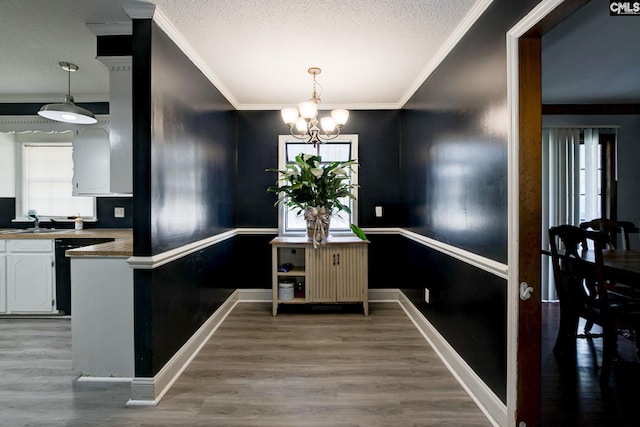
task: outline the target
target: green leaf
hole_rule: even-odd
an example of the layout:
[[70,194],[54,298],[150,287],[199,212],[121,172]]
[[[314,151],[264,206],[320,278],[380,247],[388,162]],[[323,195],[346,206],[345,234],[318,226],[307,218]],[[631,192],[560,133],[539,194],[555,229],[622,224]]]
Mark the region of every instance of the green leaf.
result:
[[358,226],[354,224],[350,224],[350,227],[351,229],[356,235],[358,237],[362,240],[366,240],[367,238],[364,232]]

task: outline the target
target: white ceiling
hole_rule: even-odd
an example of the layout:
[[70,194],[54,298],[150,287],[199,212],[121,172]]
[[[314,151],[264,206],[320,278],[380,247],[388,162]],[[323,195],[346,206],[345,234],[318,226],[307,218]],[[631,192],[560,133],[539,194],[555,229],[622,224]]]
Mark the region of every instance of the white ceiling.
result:
[[[297,104],[311,96],[312,79],[306,70],[313,65],[324,70],[318,79],[323,89],[323,108],[376,109],[400,109],[491,0],[293,0],[154,0],[160,23],[237,109],[276,109]],[[59,68],[58,61],[76,63],[81,69],[71,77],[71,92],[77,102],[108,101],[108,71],[96,58],[96,36],[88,24],[131,23],[122,4],[136,4],[134,0],[0,0],[0,102],[54,102],[62,100],[67,90],[67,73]],[[633,17],[609,17],[607,5],[593,0],[543,38],[543,103],[637,103],[640,98],[640,86],[637,82],[640,71],[640,57],[634,43],[640,36],[640,27]]]
[[[475,12],[489,3],[484,0],[304,0],[154,0],[158,13],[181,41],[203,71],[237,109],[277,109],[306,100],[311,95],[312,79],[306,70],[313,65],[324,70],[317,80],[323,87],[323,107],[342,106],[348,108],[399,108],[423,81],[469,23]],[[58,61],[77,63],[79,71],[71,75],[71,93],[77,101],[108,101],[108,72],[96,58],[96,36],[85,24],[130,22],[119,0],[2,0],[0,8],[0,76],[0,102],[48,102],[61,100],[67,90],[67,73],[59,68]]]

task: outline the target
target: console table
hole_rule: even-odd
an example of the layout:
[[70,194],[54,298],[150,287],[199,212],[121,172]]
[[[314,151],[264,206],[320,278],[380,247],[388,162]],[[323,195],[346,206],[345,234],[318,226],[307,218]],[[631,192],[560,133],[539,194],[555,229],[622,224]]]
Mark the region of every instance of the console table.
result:
[[[278,236],[271,241],[272,249],[272,290],[273,316],[277,315],[279,304],[362,303],[364,314],[368,316],[368,247],[369,241],[349,236],[330,236],[324,245],[314,249],[313,242],[305,237],[292,237]],[[287,298],[283,300],[279,298],[279,285],[286,281],[292,282],[296,288],[292,299]]]

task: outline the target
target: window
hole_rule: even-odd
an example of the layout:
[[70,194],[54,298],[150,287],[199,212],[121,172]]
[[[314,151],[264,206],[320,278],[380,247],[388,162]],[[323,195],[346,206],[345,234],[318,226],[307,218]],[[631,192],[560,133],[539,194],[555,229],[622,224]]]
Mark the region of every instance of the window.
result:
[[82,197],[72,196],[73,161],[72,156],[73,148],[71,142],[60,141],[56,142],[21,142],[18,150],[18,176],[21,178],[16,180],[16,218],[26,218],[28,210],[35,210],[40,217],[51,217],[66,218],[80,213],[85,218],[95,218],[95,199],[91,197]]
[[[318,155],[322,158],[323,163],[329,163],[333,161],[345,161],[358,158],[358,135],[341,135],[337,139],[315,146],[303,143],[289,135],[280,135],[279,140],[279,169],[284,169],[286,163],[295,161],[295,157],[300,153]],[[296,211],[281,205],[279,219],[279,229],[282,234],[306,234],[306,223],[302,214],[296,214]],[[357,200],[346,199],[343,204],[348,204],[351,210],[351,214],[344,211],[331,215],[330,229],[332,234],[350,233],[350,223],[357,224]],[[351,174],[351,183],[357,184],[357,174]],[[356,187],[353,195],[358,196]]]
[[[553,128],[543,128],[542,155],[543,159],[542,184],[542,244],[544,249],[548,248],[548,229],[553,226],[564,224],[578,225],[582,222],[602,217],[616,219],[617,214],[616,141],[617,128],[597,128],[581,127]],[[542,258],[542,300],[557,300],[552,271],[547,257]]]
[[589,221],[593,219],[601,217],[602,207],[602,169],[603,167],[601,146],[598,141],[598,136],[597,129],[585,129],[581,134],[581,140],[578,147],[579,169],[579,222]]

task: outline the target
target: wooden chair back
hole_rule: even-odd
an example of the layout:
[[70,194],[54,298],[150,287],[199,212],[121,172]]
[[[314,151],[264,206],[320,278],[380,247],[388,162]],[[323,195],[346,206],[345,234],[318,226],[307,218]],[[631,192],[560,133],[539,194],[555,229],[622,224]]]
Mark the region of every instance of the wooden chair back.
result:
[[620,230],[621,238],[621,243],[622,249],[627,250],[631,249],[629,234],[638,232],[638,229],[635,224],[629,221],[617,221],[605,218],[598,218],[590,221],[582,222],[579,227],[585,230],[590,230],[598,231],[608,236],[608,248],[616,249],[617,245],[617,234]]

